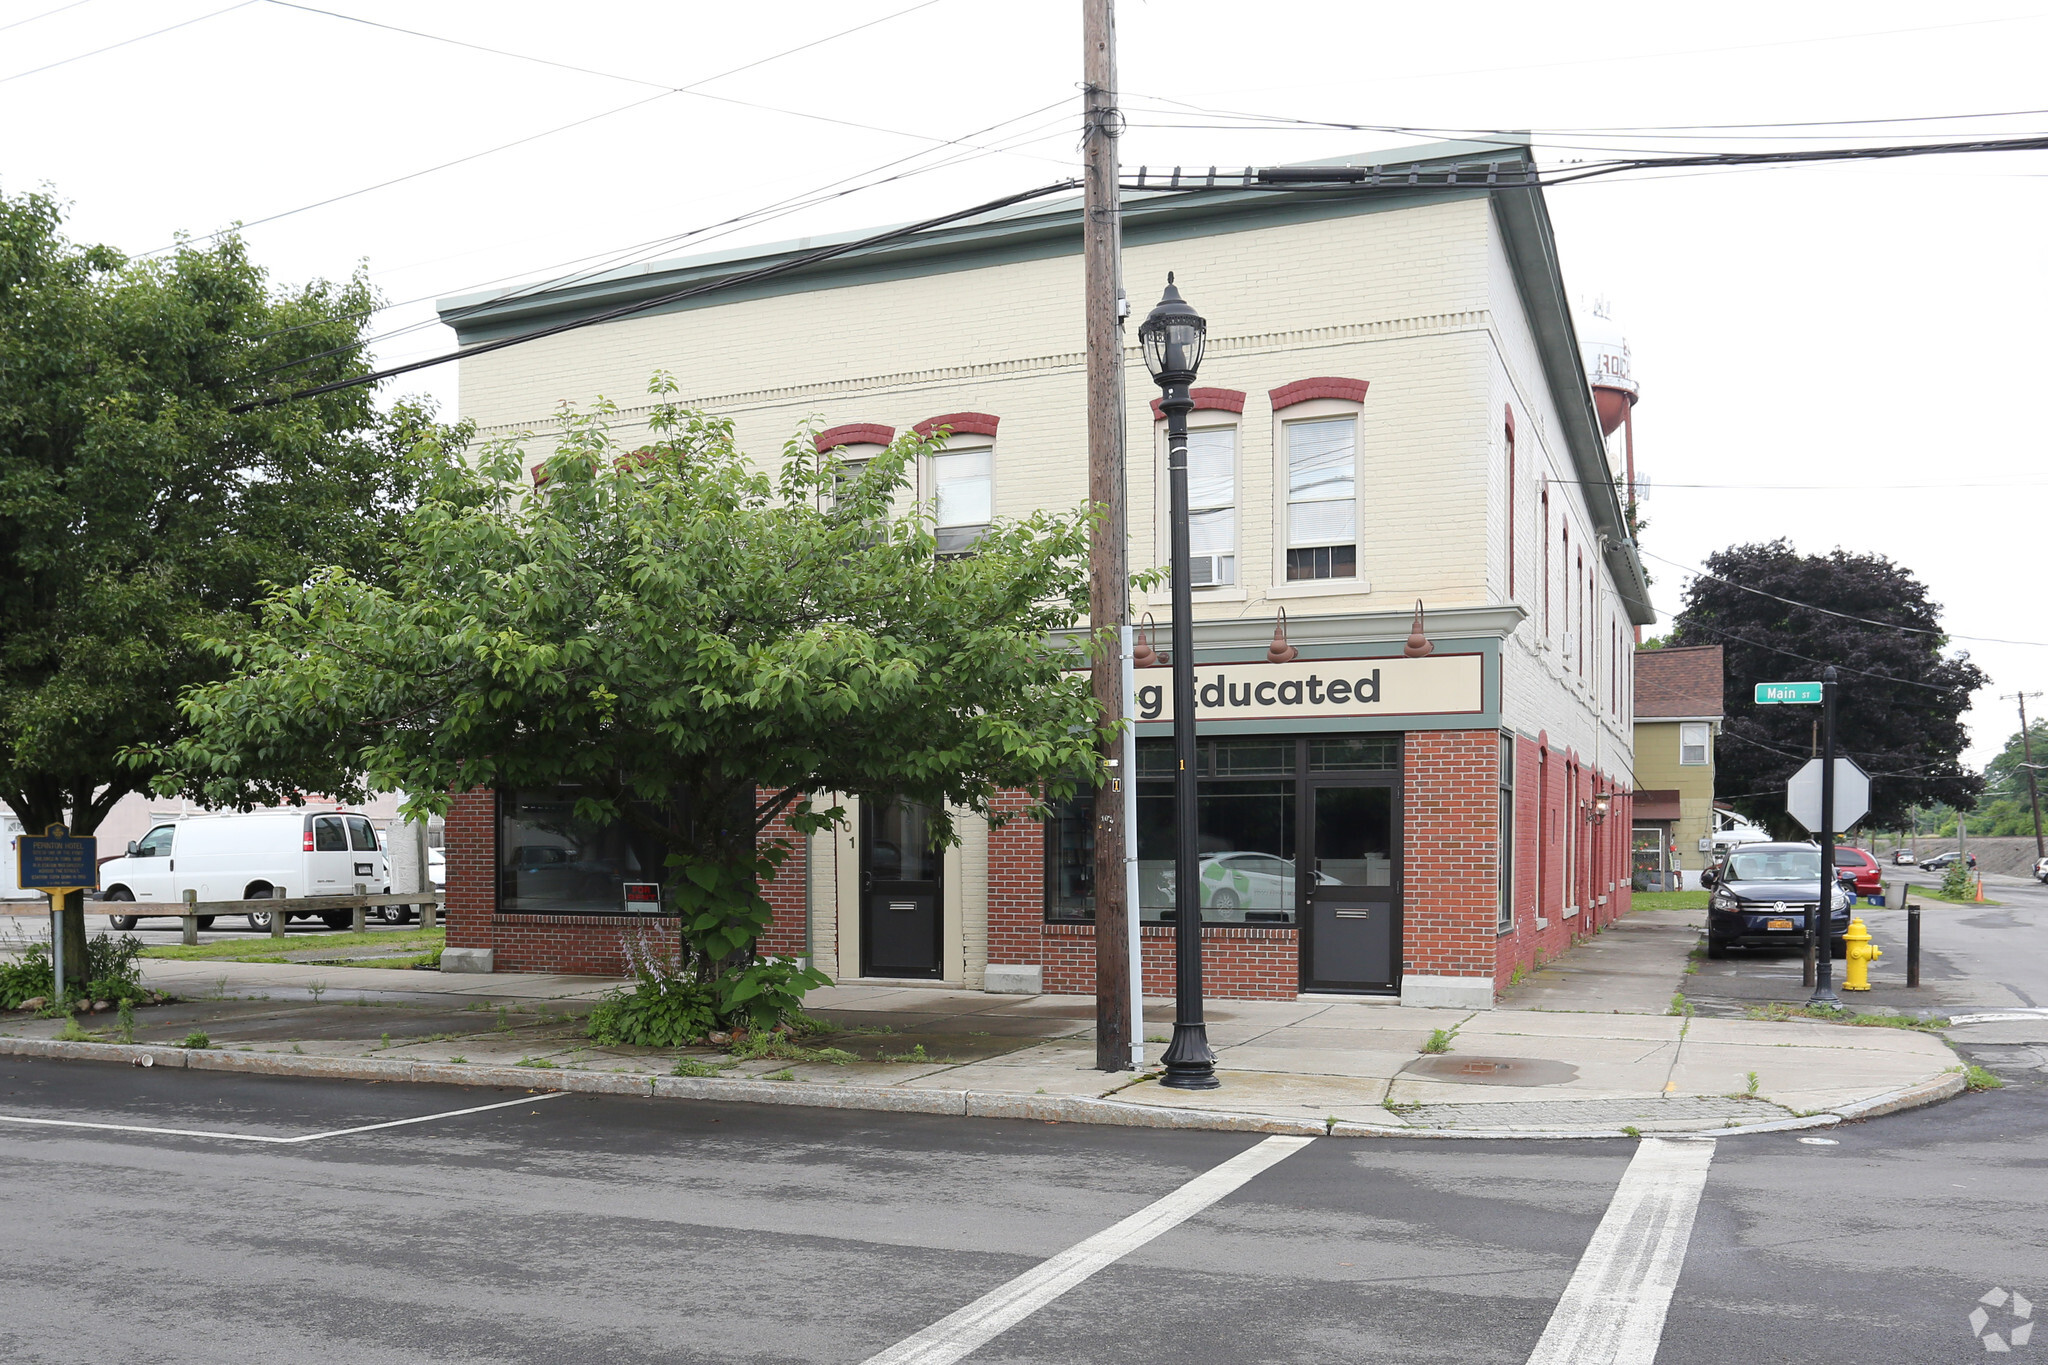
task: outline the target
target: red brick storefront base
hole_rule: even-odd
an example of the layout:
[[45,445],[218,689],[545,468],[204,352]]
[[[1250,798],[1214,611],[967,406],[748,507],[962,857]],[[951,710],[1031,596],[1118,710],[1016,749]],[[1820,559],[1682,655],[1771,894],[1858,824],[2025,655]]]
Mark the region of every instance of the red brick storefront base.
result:
[[[1246,927],[1218,925],[1203,928],[1203,992],[1205,997],[1247,999],[1294,999],[1299,989],[1298,931],[1292,927]],[[1064,994],[1092,994],[1095,986],[1095,934],[1092,924],[1045,924],[1041,926],[1040,962],[1045,992]],[[1174,928],[1169,925],[1148,925],[1140,929],[1144,995],[1159,997],[1174,994]]]
[[[678,919],[598,915],[497,914],[496,906],[496,802],[490,790],[476,790],[456,795],[446,818],[446,941],[449,947],[493,949],[495,971],[620,975],[628,971],[627,945],[640,937],[675,944],[679,931]],[[793,849],[773,880],[762,885],[762,893],[773,909],[773,919],[758,941],[762,953],[793,956],[804,951],[805,847],[779,815],[763,836],[789,840]]]

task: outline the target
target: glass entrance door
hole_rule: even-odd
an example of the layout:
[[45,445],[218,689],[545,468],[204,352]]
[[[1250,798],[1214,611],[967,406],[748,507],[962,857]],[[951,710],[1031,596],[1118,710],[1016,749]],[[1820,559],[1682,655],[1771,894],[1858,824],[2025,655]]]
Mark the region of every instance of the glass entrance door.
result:
[[1308,787],[1308,820],[1304,822],[1301,897],[1306,910],[1301,958],[1303,989],[1368,994],[1398,993],[1401,974],[1400,822],[1396,789],[1392,784],[1312,783]]
[[864,800],[861,804],[861,974],[872,978],[942,978],[942,910],[941,853],[931,845],[930,808],[906,801]]

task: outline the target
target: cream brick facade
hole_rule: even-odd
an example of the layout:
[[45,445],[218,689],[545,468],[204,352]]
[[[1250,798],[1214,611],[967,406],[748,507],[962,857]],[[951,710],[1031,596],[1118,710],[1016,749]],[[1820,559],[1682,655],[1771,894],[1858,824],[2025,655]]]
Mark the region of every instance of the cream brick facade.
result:
[[[1286,607],[1302,644],[1400,640],[1416,600],[1498,660],[1498,695],[1482,723],[1536,739],[1627,789],[1631,784],[1629,624],[1647,618],[1644,587],[1622,530],[1561,290],[1538,191],[1465,189],[1360,198],[1143,201],[1131,205],[1122,267],[1136,322],[1172,272],[1210,326],[1199,386],[1243,391],[1243,413],[1196,412],[1194,425],[1231,424],[1238,431],[1238,583],[1196,593],[1198,648],[1241,650],[1270,632],[1277,607]],[[900,431],[944,413],[993,414],[994,501],[998,518],[1081,504],[1087,483],[1080,235],[1072,206],[1025,212],[767,284],[514,346],[462,362],[462,411],[487,439],[530,433],[537,459],[561,407],[615,401],[614,433],[629,445],[645,436],[650,374],[673,374],[681,402],[731,418],[743,448],[771,467],[799,427],[873,422]],[[1357,579],[1289,584],[1282,568],[1285,422],[1355,410],[1359,483]],[[739,272],[786,249],[648,266],[592,286],[493,304],[444,303],[466,341],[486,340],[689,280]],[[1127,372],[1128,520],[1133,568],[1163,559],[1164,440],[1148,404],[1156,394],[1133,345]],[[856,841],[845,833],[813,840],[811,947],[821,967],[842,978],[858,973]],[[947,864],[945,978],[974,986],[989,962],[988,832],[972,825]],[[1366,382],[1362,401],[1323,399],[1275,413],[1269,391],[1323,375]],[[1165,591],[1134,605],[1166,622]],[[1508,465],[1507,413],[1514,416],[1514,461]]]

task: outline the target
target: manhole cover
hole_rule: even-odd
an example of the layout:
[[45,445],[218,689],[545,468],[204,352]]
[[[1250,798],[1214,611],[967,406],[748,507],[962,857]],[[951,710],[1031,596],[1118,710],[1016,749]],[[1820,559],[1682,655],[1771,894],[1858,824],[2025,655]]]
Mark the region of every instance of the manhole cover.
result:
[[1489,1085],[1533,1086],[1564,1084],[1578,1078],[1576,1065],[1552,1060],[1452,1054],[1424,1056],[1408,1066],[1404,1074],[1455,1083]]

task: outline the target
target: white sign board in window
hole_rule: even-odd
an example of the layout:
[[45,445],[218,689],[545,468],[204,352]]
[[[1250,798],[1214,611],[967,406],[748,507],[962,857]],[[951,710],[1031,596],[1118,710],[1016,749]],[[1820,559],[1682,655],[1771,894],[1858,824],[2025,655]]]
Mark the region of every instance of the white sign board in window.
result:
[[[1195,666],[1197,721],[1348,718],[1376,716],[1480,714],[1484,711],[1484,656],[1476,654],[1436,654],[1420,659],[1393,657],[1312,660],[1304,658],[1285,664],[1254,662]],[[1155,668],[1138,670],[1132,714],[1141,722],[1167,721],[1173,718],[1171,669]]]

